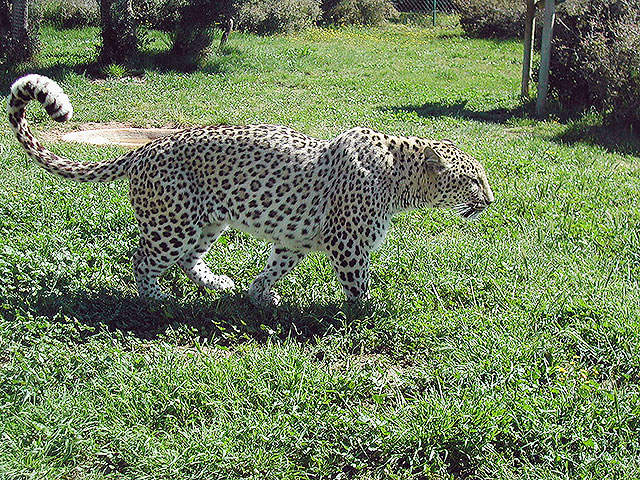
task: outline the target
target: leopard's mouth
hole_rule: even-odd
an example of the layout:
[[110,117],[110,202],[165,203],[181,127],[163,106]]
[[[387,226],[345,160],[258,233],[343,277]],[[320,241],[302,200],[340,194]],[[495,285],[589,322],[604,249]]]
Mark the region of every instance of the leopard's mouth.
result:
[[487,206],[487,204],[480,203],[474,202],[469,203],[454,205],[453,209],[458,215],[467,220],[473,220],[477,219],[482,212]]

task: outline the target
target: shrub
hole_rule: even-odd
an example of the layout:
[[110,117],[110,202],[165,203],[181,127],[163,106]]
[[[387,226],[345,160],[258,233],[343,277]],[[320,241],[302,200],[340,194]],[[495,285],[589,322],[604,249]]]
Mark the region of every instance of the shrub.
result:
[[87,26],[98,26],[100,22],[99,10],[97,1],[93,0],[43,0],[38,5],[43,23],[64,29],[68,29]]
[[[189,0],[136,0],[134,3],[134,9],[135,15],[139,22],[146,27],[164,31],[168,33],[175,31],[180,20],[182,10],[189,4]],[[203,10],[202,14],[206,15],[207,10]]]
[[295,31],[315,24],[320,17],[320,0],[232,0],[234,15],[239,29],[250,31],[262,34]]
[[455,0],[455,9],[460,12],[460,25],[467,34],[474,37],[489,38],[508,38],[521,37],[524,33],[525,4],[524,0]]
[[146,15],[141,18],[145,25],[168,32],[171,40],[171,49],[162,62],[168,67],[188,71],[197,67],[211,45],[214,37],[216,24],[224,21],[230,14],[230,0],[142,0],[148,5],[155,6],[153,15]]
[[378,25],[385,22],[389,19],[397,16],[398,14],[390,0],[340,0],[329,12],[329,19],[331,23],[342,24],[373,25]]
[[320,18],[321,23],[328,24],[332,21],[330,15],[331,12],[339,2],[341,0],[321,0],[320,6],[321,12],[321,20]]
[[557,96],[562,105],[572,109],[594,107],[603,113],[608,122],[628,124],[640,129],[640,28],[640,0],[568,0],[559,7],[558,20],[553,39],[550,72],[550,88]]
[[198,64],[213,41],[214,23],[223,19],[226,6],[225,0],[197,0],[188,2],[180,8],[177,24],[173,34],[172,56],[181,60],[185,68],[193,67]]

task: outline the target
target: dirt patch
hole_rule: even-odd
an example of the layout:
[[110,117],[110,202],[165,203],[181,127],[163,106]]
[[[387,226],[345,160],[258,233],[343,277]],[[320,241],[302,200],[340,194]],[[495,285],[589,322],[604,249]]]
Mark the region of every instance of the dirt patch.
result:
[[60,141],[98,145],[119,145],[131,148],[135,148],[145,144],[151,141],[175,133],[181,129],[169,126],[154,128],[142,128],[117,122],[110,122],[108,123],[87,123],[80,125],[78,130],[71,131],[59,129],[48,130],[42,134],[43,139],[50,141]]
[[108,145],[113,144],[135,148],[157,139],[171,134],[176,133],[177,129],[157,128],[110,128],[108,129],[84,130],[71,132],[66,134],[62,137],[62,141],[100,145]]

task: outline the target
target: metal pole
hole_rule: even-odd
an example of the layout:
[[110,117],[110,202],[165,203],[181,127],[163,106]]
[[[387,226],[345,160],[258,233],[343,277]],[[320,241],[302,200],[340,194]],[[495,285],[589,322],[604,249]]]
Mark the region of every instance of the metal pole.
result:
[[432,19],[432,23],[435,28],[436,22],[436,14],[437,0],[433,0],[433,4]]
[[541,57],[539,74],[538,91],[536,106],[536,116],[541,117],[546,114],[546,102],[548,91],[549,70],[551,46],[551,43],[555,18],[555,0],[545,0],[544,20],[541,47]]
[[524,100],[529,97],[529,82],[531,78],[532,53],[533,43],[533,38],[535,30],[535,0],[527,0],[527,5],[525,21],[523,66],[522,69],[521,92],[521,98]]

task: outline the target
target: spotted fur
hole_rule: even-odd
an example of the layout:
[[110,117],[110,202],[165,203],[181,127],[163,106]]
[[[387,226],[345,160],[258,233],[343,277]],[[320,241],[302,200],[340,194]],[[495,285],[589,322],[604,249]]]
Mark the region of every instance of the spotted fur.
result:
[[195,283],[210,289],[219,290],[234,288],[234,282],[227,276],[213,274],[202,258],[228,225],[274,243],[267,264],[249,288],[249,297],[255,304],[266,305],[277,303],[278,298],[273,289],[276,282],[295,267],[307,252],[314,250],[326,253],[349,300],[368,297],[370,252],[382,242],[393,214],[399,211],[427,206],[455,208],[465,218],[476,217],[494,198],[482,165],[448,141],[435,141],[382,134],[366,128],[353,128],[330,140],[316,139],[281,125],[215,126],[189,129],[154,141],[116,159],[96,163],[67,160],[45,149],[33,136],[24,117],[24,110],[30,100],[37,98],[54,120],[65,121],[72,116],[72,108],[67,97],[53,81],[38,75],[28,75],[13,83],[8,104],[9,121],[18,139],[31,158],[51,173],[80,182],[105,182],[127,177],[130,183],[130,197],[140,229],[140,243],[133,259],[138,290],[142,296],[156,298],[163,297],[157,280],[169,266],[177,263]]

